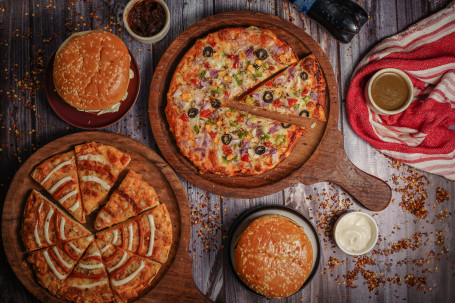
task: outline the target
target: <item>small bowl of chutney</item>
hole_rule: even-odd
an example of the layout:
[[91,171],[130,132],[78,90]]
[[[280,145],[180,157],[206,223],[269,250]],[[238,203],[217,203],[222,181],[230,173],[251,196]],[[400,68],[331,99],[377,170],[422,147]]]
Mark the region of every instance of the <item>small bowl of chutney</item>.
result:
[[169,30],[170,26],[170,14],[167,4],[162,0],[131,0],[126,6],[123,13],[123,22],[126,29],[134,39],[142,43],[149,44],[158,42],[165,37]]
[[386,68],[378,71],[370,78],[365,88],[365,96],[368,107],[374,112],[381,115],[392,115],[400,113],[407,109],[413,99],[413,94],[414,90],[412,82],[408,75],[399,69],[391,68]]

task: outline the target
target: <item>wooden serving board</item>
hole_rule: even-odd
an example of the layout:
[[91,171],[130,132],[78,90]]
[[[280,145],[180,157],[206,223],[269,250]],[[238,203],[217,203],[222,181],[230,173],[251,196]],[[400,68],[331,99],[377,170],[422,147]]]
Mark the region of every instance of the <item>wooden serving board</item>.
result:
[[[344,188],[364,206],[371,210],[382,210],[389,204],[391,197],[391,189],[385,182],[360,170],[351,163],[344,152],[342,135],[337,128],[338,110],[337,83],[329,61],[317,43],[300,28],[289,22],[278,17],[260,12],[238,11],[211,16],[193,25],[180,35],[169,47],[159,62],[152,79],[149,98],[149,116],[154,137],[163,155],[173,168],[191,183],[212,193],[239,198],[253,198],[268,195],[282,190],[298,182],[309,184],[324,181],[334,182]],[[267,173],[256,176],[231,178],[209,173],[200,174],[194,165],[180,153],[165,117],[166,97],[171,79],[178,64],[186,52],[192,47],[196,40],[222,28],[231,27],[247,27],[252,25],[272,30],[279,38],[287,42],[293,49],[300,59],[313,53],[320,64],[327,82],[327,100],[325,110],[328,119],[326,123],[316,123],[313,128],[308,128],[308,133],[302,136],[294,150],[288,158]],[[255,111],[259,116],[261,111]]]
[[[35,189],[45,192],[30,176],[31,171],[42,161],[55,154],[73,149],[75,145],[93,141],[111,145],[130,155],[132,160],[125,169],[140,173],[146,181],[154,187],[161,203],[165,204],[169,211],[173,229],[173,240],[168,260],[161,268],[151,287],[144,291],[138,298],[137,302],[201,302],[208,301],[199,291],[194,283],[192,276],[192,261],[188,254],[188,250],[190,238],[190,216],[188,200],[184,189],[180,181],[172,169],[152,150],[139,142],[121,135],[104,132],[82,132],[63,137],[52,142],[41,148],[28,159],[17,172],[9,188],[4,205],[2,219],[2,232],[3,242],[7,258],[15,274],[27,289],[35,296],[43,302],[61,302],[62,300],[52,295],[45,289],[39,285],[31,268],[25,260],[24,248],[19,233],[22,222],[23,210],[29,194]],[[87,217],[86,227],[94,232],[93,223],[96,214]],[[116,184],[118,184],[126,172],[123,172]]]

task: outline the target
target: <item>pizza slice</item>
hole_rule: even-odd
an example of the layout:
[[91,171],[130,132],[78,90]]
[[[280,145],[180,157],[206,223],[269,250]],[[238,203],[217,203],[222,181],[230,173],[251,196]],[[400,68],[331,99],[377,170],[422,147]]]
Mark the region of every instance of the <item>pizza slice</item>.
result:
[[74,302],[82,303],[85,302],[97,303],[108,302],[114,302],[114,297],[110,285],[106,269],[102,261],[101,253],[94,241],[89,247],[83,257],[79,261],[60,289],[59,294],[62,298]]
[[130,220],[108,229],[97,233],[97,239],[110,243],[144,257],[150,258],[161,263],[166,263],[172,242],[172,225],[168,210],[164,204],[160,204],[154,208]]
[[[181,119],[186,119],[195,113],[195,108],[203,108],[200,115],[207,115],[208,111],[220,107],[228,100],[236,97],[298,60],[292,49],[286,42],[279,39],[272,31],[251,26],[247,28],[226,28],[210,34],[204,38],[197,41],[193,47],[187,52],[177,67],[171,82],[168,94],[168,105],[165,112],[168,117],[177,113]],[[174,113],[172,108],[177,109]]]
[[106,199],[109,191],[116,181],[120,173],[130,161],[130,156],[120,151],[114,147],[100,143],[90,142],[75,147],[77,162],[77,170],[79,178],[82,198],[85,214],[90,214]]
[[324,106],[326,102],[326,82],[321,68],[314,55],[310,55],[299,61],[296,65],[290,66],[284,71],[252,92],[240,102],[257,106],[269,110],[298,116],[299,115],[325,121]]
[[54,204],[37,191],[33,190],[28,199],[24,210],[22,227],[20,232],[26,251],[32,251],[38,249],[47,247],[63,241],[71,240],[92,234],[86,228],[62,211]]
[[79,187],[79,180],[77,174],[75,152],[73,151],[68,152],[55,155],[49,158],[36,167],[31,174],[32,178],[46,189],[48,193],[65,208],[77,220],[82,223],[86,222],[83,208],[81,202],[81,197]]
[[82,256],[84,252],[94,239],[92,235],[80,238],[32,252],[28,255],[27,260],[32,266],[36,274],[37,280],[44,288],[48,289],[51,294],[55,295],[63,284],[77,262]]
[[291,125],[285,125],[276,121],[233,109],[220,108],[208,120],[196,119],[190,122],[190,126],[184,138],[188,138],[192,127],[192,139],[188,140],[180,138],[176,140],[181,152],[190,159],[201,172],[208,172],[230,176],[244,176],[260,174],[269,171],[285,159],[291,152],[299,139],[305,131],[302,127]]
[[125,302],[129,299],[136,297],[141,291],[150,286],[153,280],[157,274],[160,268],[160,264],[151,260],[147,259],[111,244],[96,239],[96,242],[101,251],[102,255],[103,261],[107,269],[110,282],[115,297],[117,301]]
[[117,223],[122,222],[129,218],[136,216],[142,212],[151,208],[159,204],[158,196],[156,194],[154,188],[145,181],[142,176],[130,170],[127,175],[118,188],[114,191],[106,205],[100,210],[94,223],[95,228],[98,230],[111,226]]

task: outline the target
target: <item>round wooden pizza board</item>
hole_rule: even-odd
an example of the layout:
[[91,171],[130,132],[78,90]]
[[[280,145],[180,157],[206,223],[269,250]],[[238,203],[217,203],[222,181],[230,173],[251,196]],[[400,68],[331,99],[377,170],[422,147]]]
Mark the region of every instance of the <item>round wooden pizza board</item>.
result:
[[[351,163],[344,152],[342,135],[337,128],[338,110],[337,84],[329,60],[315,41],[300,28],[289,22],[278,17],[260,12],[246,11],[237,11],[212,16],[195,24],[182,33],[169,47],[159,62],[152,79],[149,98],[149,116],[154,137],[162,153],[171,166],[187,180],[199,187],[216,194],[240,198],[256,198],[280,191],[298,182],[309,184],[324,181],[334,182],[346,190],[364,206],[371,210],[382,210],[390,203],[391,189],[385,182],[360,170]],[[228,27],[247,27],[254,26],[270,29],[281,39],[287,42],[293,49],[299,58],[314,54],[321,66],[327,82],[327,100],[325,110],[328,119],[327,123],[319,123],[300,139],[294,150],[288,158],[266,174],[248,177],[226,177],[208,173],[200,174],[195,166],[181,154],[171,133],[164,112],[167,102],[166,95],[175,69],[183,56],[193,45],[197,39],[205,37],[209,33]]]
[[[2,232],[3,242],[7,258],[15,274],[27,289],[42,302],[62,302],[38,284],[32,269],[25,260],[24,248],[19,233],[22,222],[23,211],[27,199],[33,188],[45,192],[29,175],[35,166],[52,155],[73,149],[75,145],[93,141],[111,145],[131,156],[131,161],[120,176],[117,185],[129,169],[141,174],[146,181],[153,186],[159,198],[160,202],[165,204],[169,211],[173,229],[173,241],[167,262],[163,264],[157,276],[150,287],[138,296],[137,302],[181,302],[182,300],[190,302],[201,302],[208,301],[198,290],[192,277],[192,261],[188,254],[188,250],[190,238],[190,212],[186,193],[180,181],[170,166],[152,150],[146,146],[132,139],[121,135],[104,132],[81,132],[60,138],[42,147],[27,160],[17,172],[9,188],[4,205],[2,219]],[[96,214],[87,217],[85,226],[94,232],[93,223]]]

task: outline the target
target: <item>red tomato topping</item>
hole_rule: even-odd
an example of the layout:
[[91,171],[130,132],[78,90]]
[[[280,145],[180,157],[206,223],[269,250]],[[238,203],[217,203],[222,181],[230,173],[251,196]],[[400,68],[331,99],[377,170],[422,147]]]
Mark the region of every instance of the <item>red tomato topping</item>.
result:
[[205,62],[204,65],[205,68],[209,69],[210,68],[210,64],[207,62]]
[[200,116],[204,118],[209,118],[212,112],[208,109],[204,110],[200,112]]
[[309,91],[308,88],[305,88],[302,92],[302,96],[303,96],[307,95]]
[[207,42],[213,47],[217,46],[216,45],[216,43],[214,39],[211,39]]
[[194,84],[192,85],[198,86],[199,84],[199,80],[195,79],[191,79],[190,81]]
[[266,83],[265,86],[270,87],[273,85],[272,81],[270,81]]
[[214,138],[217,134],[217,132],[208,132],[211,138]]
[[224,95],[227,97],[229,97],[229,92],[228,91],[224,91]]
[[245,162],[249,162],[249,158],[248,154],[247,154],[243,156],[242,155],[241,160]]
[[233,67],[235,69],[237,69],[239,66],[239,62],[237,61],[238,62],[234,62]]
[[271,141],[268,141],[264,143],[264,147],[265,146],[269,148],[272,148],[272,144]]
[[182,113],[182,114],[179,118],[184,121],[187,122],[189,121],[189,117],[184,113]]
[[288,102],[289,108],[291,108],[297,103],[298,99],[289,99]]
[[274,65],[273,67],[272,65],[269,69],[269,70],[274,71],[275,69]]
[[237,122],[244,122],[244,116],[240,115],[240,116],[237,120]]
[[275,100],[271,103],[276,107],[281,107],[281,103],[280,100],[276,99],[278,100]]
[[230,147],[226,145],[223,145],[222,149],[225,153],[229,154],[233,152],[232,151]]

